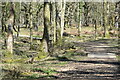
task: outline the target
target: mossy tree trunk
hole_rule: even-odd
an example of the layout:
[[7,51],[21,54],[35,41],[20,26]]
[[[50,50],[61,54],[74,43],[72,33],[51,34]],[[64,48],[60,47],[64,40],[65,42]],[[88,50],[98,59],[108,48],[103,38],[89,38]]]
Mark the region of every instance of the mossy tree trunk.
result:
[[7,31],[5,23],[6,19],[6,3],[5,2],[3,3],[2,1],[2,17],[1,21],[2,27],[2,34],[4,38],[4,46],[2,46],[6,48],[7,45],[6,40],[6,29]]
[[2,25],[2,32],[4,33],[6,30],[5,21],[5,17],[6,9],[5,11],[6,6],[5,8],[6,4],[7,3],[2,3],[2,17],[1,21]]
[[53,43],[56,43],[57,37],[57,30],[56,23],[57,25],[56,20],[57,22],[56,13],[56,4],[54,0],[54,3],[52,5],[52,13],[51,11],[52,15],[52,25],[54,29],[53,32],[54,33],[53,36]]
[[7,28],[7,47],[8,53],[9,51],[12,55],[13,51],[13,30],[14,22],[14,18],[15,14],[14,7],[15,4],[11,2],[11,5],[9,13],[10,11],[10,15],[6,23],[8,27]]
[[56,43],[57,45],[60,40],[61,40],[60,37],[61,33],[60,35],[60,25],[61,27],[60,22],[60,7],[59,9],[60,5],[59,3],[56,3],[55,8],[56,6]]
[[49,51],[49,30],[48,32],[50,25],[50,7],[48,2],[44,2],[44,31],[42,41],[42,51],[46,53],[50,52]]
[[7,38],[7,47],[8,53],[9,51],[12,55],[13,51],[13,37],[12,26],[10,25],[8,25]]
[[32,30],[33,26],[33,20],[32,22],[33,16],[33,7],[32,2],[30,2],[30,6],[28,7],[30,7],[29,11],[29,15],[30,17],[29,21],[30,27],[29,25],[30,33],[30,49],[32,49],[33,43],[32,45],[33,40],[32,36],[33,34]]
[[17,29],[17,37],[19,37],[20,29],[22,23],[22,19],[21,14],[22,16],[21,11],[21,9],[22,5],[21,7],[22,2],[20,0],[19,5],[19,23]]

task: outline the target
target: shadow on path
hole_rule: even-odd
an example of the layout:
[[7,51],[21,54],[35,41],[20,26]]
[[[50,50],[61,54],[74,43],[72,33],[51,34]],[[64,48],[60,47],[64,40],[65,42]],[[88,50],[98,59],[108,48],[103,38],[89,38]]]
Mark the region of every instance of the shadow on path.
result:
[[88,60],[80,61],[69,59],[60,59],[58,58],[59,61],[69,61],[73,62],[86,63],[99,64],[105,64],[116,65],[120,65],[120,62],[118,61],[104,61],[100,60],[102,61],[98,61]]

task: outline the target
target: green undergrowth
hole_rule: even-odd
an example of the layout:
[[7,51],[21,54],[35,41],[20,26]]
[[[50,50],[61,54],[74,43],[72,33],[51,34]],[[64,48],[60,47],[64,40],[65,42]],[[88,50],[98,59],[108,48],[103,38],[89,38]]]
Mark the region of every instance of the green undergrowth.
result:
[[58,66],[63,66],[69,63],[65,61],[59,61],[58,57],[57,59],[56,57],[56,63],[55,60],[48,63],[47,62],[45,63],[46,62],[41,63],[40,62],[38,66],[46,67],[50,67],[55,66],[53,67]]
[[120,55],[117,55],[117,60],[120,61]]
[[52,75],[40,75],[40,76],[37,74],[32,74],[34,75],[24,77],[24,80],[37,80],[35,79],[42,80],[53,80],[57,77],[56,76]]
[[40,72],[50,75],[57,73],[54,69],[46,68],[34,68],[33,71],[38,72]]
[[31,79],[38,79],[39,78],[39,74],[36,73],[35,75],[35,73],[30,75],[24,76],[24,78]]
[[2,61],[4,63],[25,63],[30,59],[26,58],[20,58],[16,59],[12,58],[3,58]]
[[30,74],[31,73],[27,74],[29,73],[25,74],[24,73],[24,77],[28,79],[34,79],[45,78],[54,77],[54,73],[55,74],[59,73],[53,69],[47,68],[33,68],[32,71],[34,71]]
[[15,76],[20,77],[22,77],[20,76],[26,73],[30,73],[31,69],[33,66],[34,65],[29,64],[17,63],[13,63],[7,64],[9,63],[4,63],[3,67],[2,67],[4,71],[8,73],[8,72],[12,75],[10,76],[14,78]]
[[34,57],[34,60],[37,61],[44,59],[48,57],[48,53],[40,51],[39,50],[38,55],[37,53]]
[[42,38],[42,36],[36,35],[31,36],[37,38]]

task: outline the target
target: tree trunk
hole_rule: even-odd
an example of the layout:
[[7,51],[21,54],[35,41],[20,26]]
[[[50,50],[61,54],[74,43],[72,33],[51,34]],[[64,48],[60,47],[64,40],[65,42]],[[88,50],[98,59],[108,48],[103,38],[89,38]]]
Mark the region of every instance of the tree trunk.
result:
[[54,39],[53,37],[54,41],[53,39],[54,43],[56,43],[57,36],[56,29],[56,20],[57,22],[56,17],[56,6],[55,1],[52,6],[53,6],[53,21],[54,33]]
[[60,28],[61,24],[60,19],[61,21],[60,10],[62,10],[58,7],[60,7],[60,4],[58,3],[56,3],[55,7],[56,5],[56,42],[58,43],[61,39],[61,34],[60,30],[61,32],[61,26]]
[[95,34],[94,33],[95,39],[96,41],[97,35],[97,24],[96,20],[93,20],[94,24],[94,28]]
[[17,37],[19,37],[20,27],[20,25],[18,25],[17,30]]
[[84,26],[87,26],[85,27],[89,26],[88,21],[88,12],[89,14],[88,8],[89,10],[88,2],[85,2],[84,9]]
[[61,2],[61,39],[62,39],[64,31],[64,16],[65,12],[66,2],[67,1],[63,0],[63,2]]
[[8,26],[7,39],[7,47],[8,53],[9,51],[12,55],[13,51],[13,34],[12,27],[13,26],[9,25]]
[[15,15],[14,6],[15,4],[11,2],[10,15],[10,16],[6,23],[8,25],[7,32],[7,49],[12,55],[13,51],[13,32],[14,18],[14,13]]
[[81,6],[81,2],[78,3],[79,5],[78,4],[79,8],[78,6],[79,11],[78,9],[79,13],[79,19],[78,24],[79,22],[78,27],[78,33],[80,37],[81,35],[82,23],[82,11]]
[[118,50],[119,48],[118,52],[120,49],[120,1],[116,3],[116,9],[118,20],[117,18],[118,26],[118,47],[119,45]]
[[19,37],[20,28],[22,23],[21,10],[21,0],[19,4],[20,5],[19,18],[19,24],[17,28],[17,37]]
[[33,14],[33,10],[32,1],[30,4],[30,11],[29,12],[30,16],[29,14],[30,18],[30,22],[29,20],[30,24],[29,22],[30,26],[29,28],[30,30],[30,49],[32,49],[32,42],[33,40],[32,35],[33,35],[32,31],[33,23],[32,19],[33,17],[32,12]]
[[7,39],[6,36],[5,32],[7,31],[5,23],[6,19],[5,17],[6,13],[6,3],[3,3],[2,1],[2,17],[1,21],[2,27],[2,34],[4,37],[4,45],[5,49],[7,46],[6,39]]
[[[33,35],[32,30],[32,21],[30,21],[30,49],[32,49],[32,44],[33,40],[32,35]],[[31,18],[32,20],[32,16],[31,14]]]
[[[110,26],[109,19],[110,10],[110,6],[109,2],[105,3],[107,4],[107,12],[106,10],[107,14],[107,26]],[[111,21],[112,23],[112,20]]]
[[4,33],[6,31],[5,20],[5,5],[7,4],[3,3],[2,4],[2,17],[1,21],[2,25],[2,32]]
[[49,3],[48,2],[44,2],[44,30],[42,42],[42,51],[45,51],[43,52],[48,53],[49,49],[49,33],[48,29],[50,26],[50,10]]
[[106,36],[106,32],[105,19],[105,10],[104,12],[105,8],[105,2],[103,0],[103,16],[102,14],[103,18],[103,26],[102,24],[104,32],[103,35],[104,38]]

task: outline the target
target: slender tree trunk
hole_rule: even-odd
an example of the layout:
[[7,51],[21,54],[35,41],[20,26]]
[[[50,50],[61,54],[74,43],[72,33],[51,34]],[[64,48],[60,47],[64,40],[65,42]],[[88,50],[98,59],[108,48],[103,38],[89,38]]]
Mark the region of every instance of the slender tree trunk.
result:
[[106,31],[105,18],[105,10],[104,12],[105,8],[105,2],[103,0],[103,16],[102,14],[103,18],[103,26],[102,24],[104,32],[103,35],[104,38],[106,35]]
[[48,29],[50,26],[50,10],[49,3],[48,2],[44,2],[44,30],[42,42],[42,50],[46,53],[50,52],[49,51],[49,33]]
[[107,4],[107,26],[110,26],[109,19],[110,10],[110,6],[109,2],[105,3]]
[[25,9],[25,17],[24,18],[25,20],[24,24],[25,22],[25,27],[28,28],[28,20],[29,16],[28,18],[29,14],[28,16],[28,10],[26,6]]
[[14,7],[15,4],[11,2],[10,15],[10,16],[6,23],[7,23],[8,26],[7,31],[7,49],[12,55],[13,51],[13,30],[14,22],[14,18],[15,14]]
[[67,1],[63,0],[63,2],[61,2],[61,9],[62,7],[61,12],[61,39],[62,39],[64,31],[64,16],[65,12],[66,2]]
[[85,2],[84,9],[84,26],[87,26],[85,27],[89,26],[88,21],[88,8],[89,10],[88,2]]
[[60,13],[61,8],[60,7],[59,9],[60,5],[59,3],[56,3],[55,7],[56,5],[56,42],[59,42],[61,39],[61,31],[60,33],[61,29],[60,25],[61,26],[60,18],[61,20],[60,16],[61,18]]
[[120,49],[120,1],[116,3],[116,10],[118,18],[117,20],[118,24],[118,44],[119,48],[118,46],[118,52]]
[[21,18],[22,20],[21,15],[21,0],[19,4],[20,5],[20,9],[19,16],[20,20],[19,18],[19,24],[17,28],[18,29],[17,32],[17,37],[19,37],[20,28],[22,23]]
[[33,39],[32,34],[33,36],[32,29],[32,15],[30,15],[31,20],[30,21],[30,49],[32,49],[32,45]]
[[18,28],[17,33],[17,37],[19,37],[20,27],[20,25],[18,25],[17,30]]
[[95,19],[94,21],[94,27],[95,35],[94,33],[95,37],[95,41],[97,37],[97,23]]
[[29,10],[30,16],[30,22],[29,20],[30,24],[29,22],[30,26],[29,28],[30,30],[30,49],[32,49],[32,43],[33,39],[32,36],[33,34],[32,33],[33,21],[32,22],[33,15],[32,14],[33,10],[32,1],[30,4],[30,12]]
[[78,27],[78,33],[80,37],[81,35],[82,23],[81,19],[82,21],[82,14],[81,3],[79,1],[78,5],[79,3],[78,7],[79,5],[78,10],[79,8],[78,12],[79,10],[79,21],[78,24],[79,22]]
[[2,1],[2,17],[1,21],[2,27],[2,34],[4,37],[4,46],[6,49],[7,44],[6,41],[7,37],[6,39],[6,34],[5,34],[7,30],[6,27],[5,23],[6,19],[5,17],[6,13],[6,3],[3,3]]
[[2,17],[1,21],[2,25],[2,32],[3,32],[7,31],[5,29],[5,5],[7,4],[3,3],[2,4]]
[[53,20],[54,32],[54,37],[53,40],[54,38],[54,43],[56,43],[57,36],[56,29],[56,4],[55,3],[51,6],[53,6]]
[[13,51],[13,34],[12,27],[13,26],[9,25],[8,26],[7,39],[7,47],[8,53],[9,51],[12,55]]

